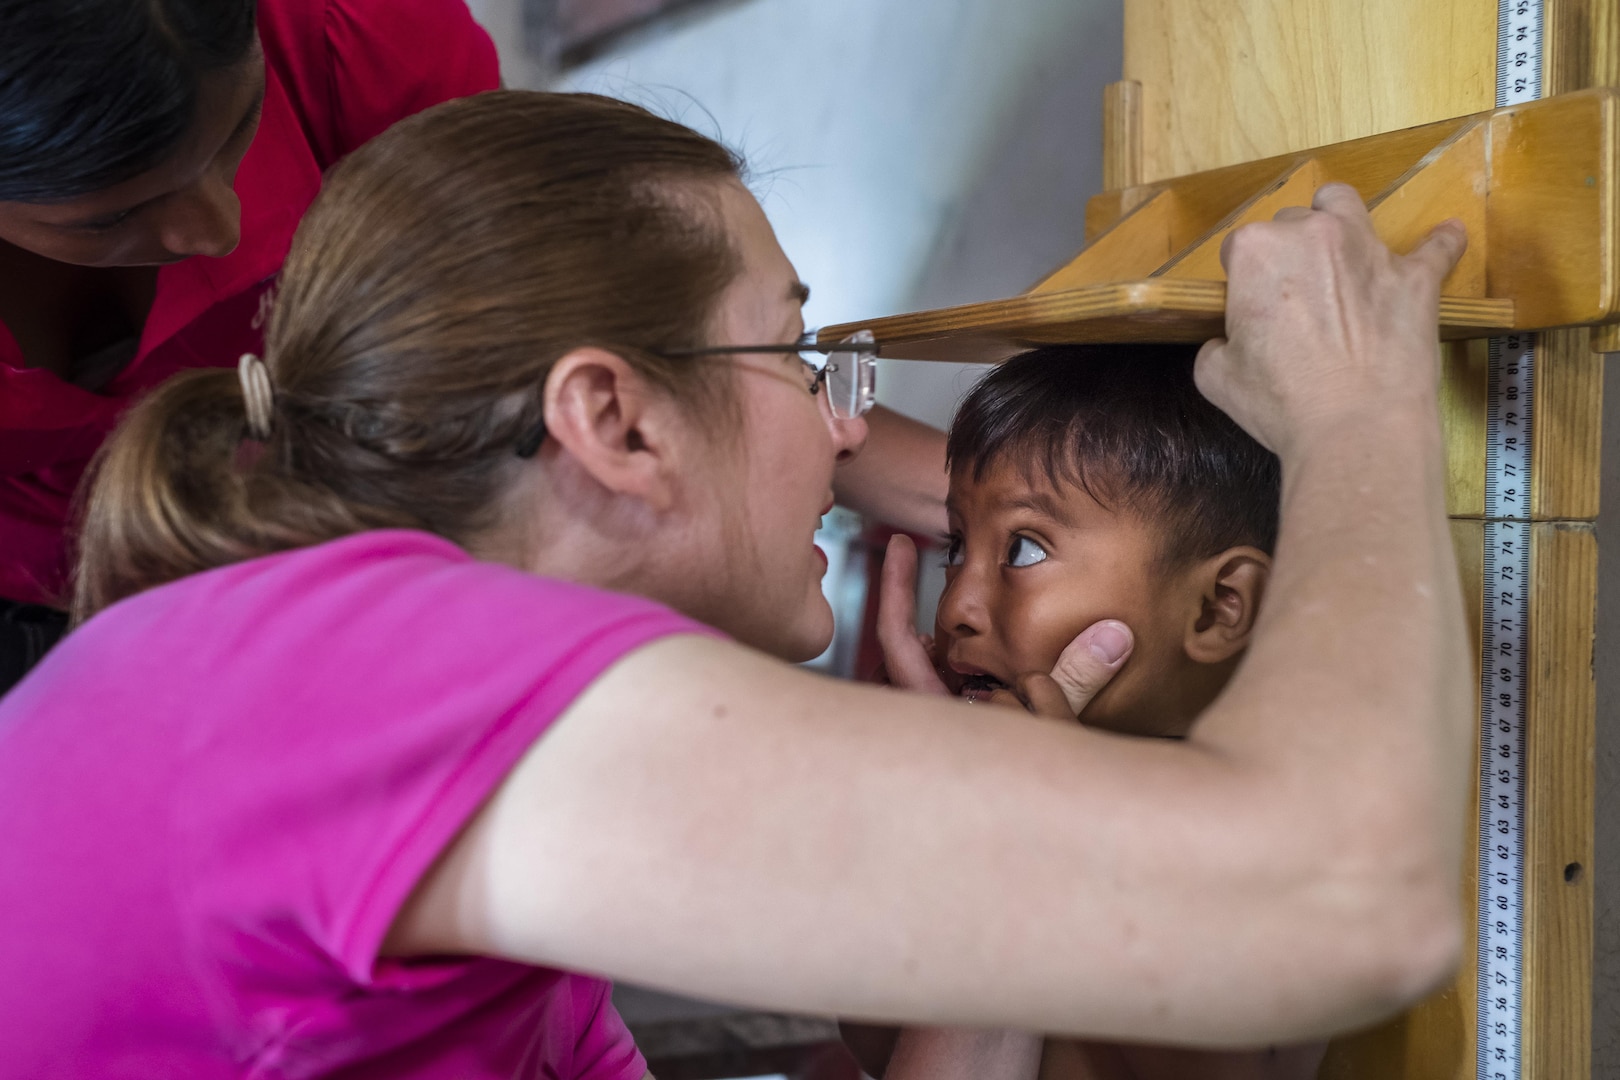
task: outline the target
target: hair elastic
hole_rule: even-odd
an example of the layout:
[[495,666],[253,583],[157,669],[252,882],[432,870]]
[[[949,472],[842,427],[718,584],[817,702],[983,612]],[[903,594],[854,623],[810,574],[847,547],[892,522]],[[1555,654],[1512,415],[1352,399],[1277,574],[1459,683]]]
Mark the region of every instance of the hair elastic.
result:
[[274,400],[274,396],[267,367],[261,359],[252,353],[246,353],[240,358],[238,372],[250,437],[261,442],[267,441],[271,434]]

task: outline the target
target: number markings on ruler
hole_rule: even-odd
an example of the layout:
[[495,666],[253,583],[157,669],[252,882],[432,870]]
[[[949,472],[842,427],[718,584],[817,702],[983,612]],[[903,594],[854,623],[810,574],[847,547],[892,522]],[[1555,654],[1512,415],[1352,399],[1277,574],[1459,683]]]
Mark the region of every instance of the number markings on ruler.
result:
[[[1521,1074],[1525,840],[1527,671],[1532,479],[1531,447],[1536,339],[1531,335],[1515,335],[1491,340],[1487,416],[1485,536],[1482,633],[1478,931],[1477,1076],[1483,1080],[1518,1080]],[[1543,0],[1499,0],[1496,106],[1501,107],[1540,98],[1542,89]]]
[[1492,340],[1490,350],[1481,692],[1482,719],[1480,759],[1478,1057],[1479,1075],[1486,1080],[1512,1080],[1519,1075],[1522,1038],[1522,987],[1526,685],[1530,548],[1530,433],[1535,351],[1531,335]]

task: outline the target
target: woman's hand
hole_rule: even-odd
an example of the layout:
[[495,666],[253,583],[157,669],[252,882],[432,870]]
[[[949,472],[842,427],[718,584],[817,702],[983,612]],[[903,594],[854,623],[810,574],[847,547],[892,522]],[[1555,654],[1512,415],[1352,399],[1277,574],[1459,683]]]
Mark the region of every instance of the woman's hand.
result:
[[1440,286],[1467,246],[1466,231],[1455,219],[1440,224],[1409,255],[1394,254],[1376,237],[1368,211],[1356,191],[1345,184],[1329,184],[1317,191],[1311,208],[1286,207],[1270,222],[1250,224],[1232,232],[1222,245],[1221,260],[1229,275],[1225,337],[1208,342],[1200,354],[1194,374],[1200,390],[1258,440],[1288,461],[1301,437],[1333,429],[1342,420],[1356,421],[1370,411],[1433,401],[1439,382],[1437,327]]
[[950,692],[933,662],[933,638],[915,631],[916,613],[915,591],[918,567],[918,553],[914,542],[906,535],[894,535],[889,540],[881,573],[877,632],[888,684],[916,692],[950,696]]
[[[1066,647],[1050,673],[1032,672],[1019,675],[1016,690],[998,690],[989,698],[992,704],[1023,708],[1043,717],[1074,720],[1129,659],[1134,643],[1129,627],[1115,620],[1103,620],[1087,628]],[[890,539],[881,576],[877,631],[890,684],[918,692],[945,695],[951,694],[932,658],[932,638],[915,631],[915,586],[917,570],[917,550],[910,538],[899,534]]]

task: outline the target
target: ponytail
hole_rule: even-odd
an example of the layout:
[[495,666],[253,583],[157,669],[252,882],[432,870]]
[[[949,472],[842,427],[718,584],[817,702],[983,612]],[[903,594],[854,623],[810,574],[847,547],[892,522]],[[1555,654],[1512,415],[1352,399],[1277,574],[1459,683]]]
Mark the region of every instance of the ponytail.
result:
[[74,623],[82,622],[106,606],[153,585],[272,552],[310,545],[372,528],[421,526],[408,516],[352,506],[327,491],[261,467],[266,446],[250,439],[243,386],[234,369],[203,369],[177,375],[139,402],[98,454],[87,477],[89,495],[83,510],[72,610]]

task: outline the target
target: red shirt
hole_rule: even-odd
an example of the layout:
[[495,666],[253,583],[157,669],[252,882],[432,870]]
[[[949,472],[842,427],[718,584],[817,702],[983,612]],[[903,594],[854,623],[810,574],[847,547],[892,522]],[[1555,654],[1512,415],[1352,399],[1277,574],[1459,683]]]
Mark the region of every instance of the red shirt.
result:
[[238,171],[235,188],[242,206],[241,241],[235,252],[221,259],[195,257],[159,270],[156,297],[132,362],[98,394],[80,388],[43,369],[28,368],[10,331],[0,322],[0,598],[57,604],[65,594],[68,566],[65,534],[77,486],[90,459],[132,400],[176,372],[193,367],[234,365],[243,352],[260,352],[277,276],[295,229],[318,191],[326,168],[394,122],[440,102],[498,87],[500,74],[493,44],[460,0],[259,0],[258,19],[266,66],[265,98],[260,128]]

